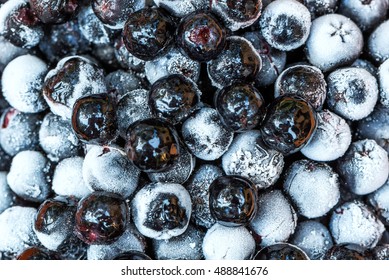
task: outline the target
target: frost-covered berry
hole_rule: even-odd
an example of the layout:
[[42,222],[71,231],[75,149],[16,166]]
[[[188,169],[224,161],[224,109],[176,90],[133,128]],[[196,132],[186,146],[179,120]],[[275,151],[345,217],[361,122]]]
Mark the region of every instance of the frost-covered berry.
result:
[[222,88],[229,85],[235,80],[253,80],[262,66],[261,58],[251,43],[245,38],[238,36],[231,36],[226,39],[226,45],[223,51],[214,59],[207,62],[207,69],[208,75],[213,85],[219,88]]
[[333,161],[344,155],[351,143],[351,131],[347,122],[342,118],[336,114],[326,109],[325,109],[317,113],[317,121],[318,123],[316,131],[306,146],[301,149],[301,153],[308,158],[317,161]]
[[151,118],[153,115],[151,109],[149,105],[149,91],[142,89],[135,89],[125,94],[118,102],[116,111],[118,127],[120,136],[125,137],[128,127],[136,121]]
[[307,254],[309,258],[315,260],[323,258],[328,249],[332,247],[333,243],[331,235],[329,231],[322,223],[312,220],[307,220],[298,224],[294,233],[290,240],[291,243],[297,246],[303,250]]
[[0,6],[0,34],[9,41],[16,46],[28,49],[30,49],[38,45],[44,34],[42,23],[35,14],[27,0],[10,0]]
[[40,145],[47,155],[50,160],[56,162],[62,159],[70,157],[79,155],[81,151],[81,146],[79,141],[77,137],[74,133],[71,127],[71,123],[67,120],[60,117],[52,113],[48,113],[44,118],[40,127],[39,134],[39,139]]
[[2,255],[6,257],[11,259],[15,257],[21,253],[26,249],[31,246],[39,245],[39,241],[36,236],[33,230],[33,226],[35,219],[36,209],[31,207],[14,206],[7,209],[2,213],[0,215],[0,252],[2,252]]
[[126,198],[134,192],[137,186],[140,172],[132,163],[123,152],[119,151],[113,147],[105,146],[93,146],[87,153],[84,160],[82,170],[84,181],[85,183],[90,189],[110,192],[119,194]]
[[222,167],[225,173],[229,175],[239,175],[250,179],[255,184],[258,189],[264,189],[269,187],[275,183],[281,174],[284,166],[284,158],[281,152],[266,147],[262,140],[260,132],[256,130],[252,130],[247,132],[237,135],[230,146],[227,151],[222,157]]
[[43,111],[48,107],[42,93],[43,80],[47,72],[47,66],[45,62],[37,57],[32,55],[24,55],[16,58],[9,63],[4,69],[2,77],[2,90],[4,98],[8,101],[10,105],[21,112],[30,113],[35,113]]
[[380,103],[385,106],[389,108],[389,59],[386,59],[381,65],[378,70],[378,78],[380,94]]
[[184,233],[176,237],[171,238],[167,240],[159,240],[153,239],[152,245],[153,253],[157,260],[198,260],[203,259],[202,246],[203,240],[205,233],[197,228],[191,225],[190,224]]
[[380,217],[384,222],[387,226],[389,223],[389,180],[387,180],[384,185],[372,193],[368,195],[368,201],[374,208]]
[[131,71],[118,70],[108,74],[105,78],[106,83],[108,92],[113,94],[118,101],[124,96],[131,91],[142,88],[142,81],[135,73]]
[[388,153],[373,140],[369,139],[364,139],[352,143],[344,156],[337,161],[337,169],[344,185],[347,188],[352,192],[359,195],[364,195],[374,191],[381,187],[387,180],[389,172]]
[[350,64],[357,59],[361,52],[363,47],[363,37],[362,33],[356,24],[350,19],[342,15],[336,14],[327,14],[319,17],[312,22],[312,24],[309,36],[306,42],[306,52],[309,62],[324,72],[336,69],[337,67]]
[[303,3],[307,8],[310,11],[312,20],[320,16],[327,14],[331,14],[335,12],[338,6],[338,1],[340,0],[303,0]]
[[153,2],[159,7],[165,9],[171,14],[177,17],[182,17],[197,10],[201,10],[205,9],[209,7],[209,0],[154,0]]
[[191,59],[185,55],[180,52],[177,48],[173,48],[166,53],[166,54],[152,60],[145,62],[145,74],[148,81],[152,84],[161,78],[174,74],[181,74],[189,78],[195,82],[198,81],[200,73],[200,63],[196,61]]
[[136,57],[129,52],[125,46],[123,40],[122,36],[118,36],[118,37],[114,39],[114,55],[117,61],[122,68],[127,69],[138,71],[144,71],[145,61]]
[[92,190],[88,188],[83,178],[82,174],[82,170],[84,159],[83,157],[70,157],[62,160],[56,165],[53,176],[52,184],[52,188],[54,192],[58,195],[63,196],[73,196],[80,199],[92,192]]
[[146,240],[139,232],[132,223],[128,222],[126,229],[122,235],[118,239],[112,243],[108,244],[93,244],[88,247],[87,252],[87,260],[112,260],[118,255],[128,251],[133,250],[140,252],[144,252],[146,247]]
[[281,190],[276,189],[260,194],[258,200],[258,210],[256,215],[250,225],[250,227],[258,237],[259,241],[258,242],[261,247],[263,247],[277,243],[287,241],[289,237],[293,234],[297,224],[297,216],[295,211],[287,198],[283,195]]
[[11,167],[7,177],[7,181],[10,187],[17,195],[26,200],[37,202],[43,202],[50,195],[51,187],[51,163],[43,154],[37,151],[22,151],[15,155],[12,161]]
[[192,153],[198,158],[209,161],[220,158],[228,149],[233,139],[233,132],[224,127],[216,110],[212,108],[202,108],[190,116],[182,125],[182,133],[184,142]]
[[264,86],[268,86],[272,84],[283,70],[285,66],[287,56],[285,51],[281,51],[269,45],[263,37],[261,33],[253,31],[254,32],[247,32],[243,34],[243,37],[250,41],[260,56],[262,61],[262,67],[255,77],[255,84],[261,87]]
[[3,150],[8,154],[12,156],[16,154],[21,151],[28,150],[39,150],[39,131],[42,121],[43,116],[39,114],[29,114],[20,112],[12,108],[8,108],[3,114],[0,121],[1,125],[0,130],[0,143]]
[[337,175],[330,166],[324,163],[319,163],[307,160],[300,160],[292,163],[292,165],[288,168],[283,185],[284,190],[296,207],[298,213],[308,218],[315,218],[323,216],[327,213],[336,205],[340,198],[338,173]]
[[261,30],[263,36],[270,45],[275,48],[284,51],[289,51],[297,48],[303,45],[306,41],[310,33],[311,23],[311,18],[309,10],[302,4],[294,0],[279,0],[270,3],[264,10],[260,18],[259,23]]
[[387,35],[389,31],[389,20],[387,20],[382,23],[373,31],[368,39],[367,46],[368,52],[375,62],[379,63],[383,63],[385,60],[389,58],[389,48],[388,50],[389,39]]
[[256,260],[308,260],[309,258],[305,252],[300,248],[294,245],[287,243],[276,243],[278,244],[273,244],[265,247],[260,250],[254,257],[253,259]]
[[75,15],[78,9],[81,4],[77,1],[71,0],[53,1],[47,0],[48,1],[34,0],[28,0],[34,13],[43,23],[48,24],[57,24],[62,23],[68,21],[71,17]]
[[378,104],[373,111],[369,116],[359,121],[356,130],[356,134],[359,139],[366,139],[366,138],[375,140],[375,141],[389,153],[389,107],[385,107],[379,104]]
[[328,250],[323,259],[326,260],[370,260],[372,259],[372,255],[370,250],[365,247],[352,243],[339,243],[341,244],[336,244],[334,245]]
[[238,227],[226,227],[217,223],[207,230],[207,231],[202,244],[202,249],[205,259],[210,260],[245,260],[250,259],[254,253],[255,247],[256,246],[254,238],[246,228],[242,226]]
[[137,228],[144,236],[156,239],[169,239],[173,237],[178,236],[184,233],[188,226],[192,209],[192,201],[189,193],[182,185],[173,183],[161,183],[152,183],[145,186],[137,192],[131,203],[132,217]]
[[3,195],[0,195],[0,214],[5,210],[13,205],[14,203],[15,197],[16,199],[15,195],[9,187],[7,181],[7,172],[3,171],[1,171],[0,174],[0,193]]
[[208,164],[202,164],[198,169],[194,171],[193,175],[185,186],[189,192],[191,196],[193,202],[192,209],[192,220],[195,224],[206,228],[210,228],[216,221],[212,216],[210,212],[209,203],[209,188],[212,182],[217,178],[223,175],[223,171],[218,167],[214,165]]
[[348,120],[359,120],[369,115],[373,110],[378,98],[378,86],[376,78],[365,69],[353,67],[341,68],[330,73],[327,78],[328,91],[327,94],[327,103],[329,108],[336,113]]
[[385,229],[384,225],[382,223],[370,209],[365,206],[362,202],[356,201],[351,201],[343,204],[333,211],[330,221],[329,228],[334,240],[335,244],[352,243],[368,248],[373,248],[379,241]]
[[0,48],[2,51],[0,54],[0,71],[3,71],[4,67],[11,61],[17,57],[26,54],[28,50],[23,48],[18,47],[14,45],[7,40],[2,36],[0,34]]
[[376,260],[389,260],[389,245],[387,244],[381,244],[383,245],[379,245],[372,249],[373,259]]
[[359,59],[355,60],[351,66],[352,67],[362,68],[366,70],[375,77],[377,78],[378,71],[377,67],[374,66],[373,63],[367,60],[358,58]]
[[73,105],[77,99],[85,95],[102,93],[107,92],[103,70],[97,66],[88,59],[80,56],[68,56],[70,57],[65,57],[58,62],[56,67],[48,72],[45,78],[43,89],[44,97],[53,113],[67,119],[71,119]]
[[326,97],[327,91],[327,86],[324,75],[317,67],[308,65],[296,65],[287,68],[280,74],[275,82],[274,87],[274,95],[275,97],[287,95],[297,95],[302,97],[312,105],[314,109],[320,110],[324,103]]

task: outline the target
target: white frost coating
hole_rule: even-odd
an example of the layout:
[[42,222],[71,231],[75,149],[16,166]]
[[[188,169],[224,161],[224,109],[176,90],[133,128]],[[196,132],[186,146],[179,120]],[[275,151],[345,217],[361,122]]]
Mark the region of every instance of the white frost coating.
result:
[[264,189],[269,187],[275,183],[279,177],[284,167],[284,158],[282,154],[274,150],[268,148],[262,143],[260,132],[255,130],[253,130],[238,135],[233,141],[226,153],[222,157],[222,168],[227,175],[239,175],[250,179],[256,185],[258,189]]
[[55,169],[53,177],[52,188],[55,193],[59,195],[66,196],[73,196],[80,199],[91,193],[93,191],[88,188],[83,179],[82,173],[82,169],[84,158],[82,157],[72,157],[70,158],[66,158],[59,162]]
[[381,221],[361,202],[357,201],[350,202],[346,202],[334,211],[331,217],[329,226],[332,235],[336,244],[347,243],[352,243],[357,244],[366,248],[371,248],[375,247],[385,230],[385,228]]
[[107,30],[104,25],[97,17],[93,10],[91,4],[89,6],[82,8],[78,14],[77,18],[79,23],[79,28],[81,32],[85,39],[92,43],[99,45],[109,44],[110,43],[109,39],[109,35]]
[[310,259],[316,260],[318,259],[322,259],[329,248],[330,249],[333,245],[332,238],[328,229],[324,225],[319,222],[313,220],[310,220],[299,223],[297,226],[294,234],[291,238],[290,243],[296,245],[306,253]]
[[146,244],[144,238],[136,229],[133,224],[128,224],[127,228],[123,234],[119,238],[119,239],[112,243],[107,245],[90,245],[87,250],[87,260],[111,260],[118,255],[125,252],[132,250],[143,252],[145,251]]
[[352,121],[359,120],[368,116],[373,111],[379,96],[378,84],[376,78],[365,69],[353,67],[348,67],[336,70],[329,74],[327,78],[328,91],[327,92],[327,103],[329,108],[344,118]]
[[381,63],[385,61],[385,60],[389,58],[389,35],[388,37],[389,31],[389,20],[386,20],[377,27],[371,34],[368,40],[368,51],[371,57],[377,62]]
[[207,231],[203,241],[202,247],[204,256],[206,260],[246,260],[251,258],[254,253],[256,244],[254,238],[246,228],[242,226],[238,227],[227,227],[216,223]]
[[10,170],[7,176],[7,181],[11,189],[19,196],[27,200],[38,202],[42,202],[49,196],[51,188],[49,181],[50,180],[49,175],[50,164],[48,160],[44,155],[37,151],[22,151],[15,155],[12,161]]
[[200,63],[189,58],[176,49],[172,49],[166,54],[151,61],[146,61],[145,66],[145,74],[147,79],[151,84],[155,83],[159,79],[172,74],[181,74],[191,79],[192,81],[197,82],[199,78],[200,70]]
[[38,245],[39,243],[33,230],[33,224],[35,220],[36,209],[29,207],[14,206],[7,209],[2,213],[0,215],[0,251],[5,252],[12,255],[17,255],[26,249],[31,246]]
[[7,41],[3,36],[0,36],[0,50],[2,50],[2,54],[0,56],[0,70],[1,72],[4,68],[10,61],[19,56],[24,55],[27,53],[27,49],[24,49],[16,46]]
[[212,108],[202,108],[192,116],[185,121],[182,127],[182,133],[185,143],[193,154],[198,158],[209,161],[220,158],[228,149],[233,139],[233,133],[224,127],[216,110]]
[[280,190],[274,190],[264,193],[258,197],[258,210],[256,215],[249,225],[255,233],[260,236],[261,240],[259,245],[263,247],[275,244],[275,243],[284,242],[293,234],[297,224],[297,216],[295,211],[290,203]]
[[296,206],[298,213],[308,218],[315,218],[323,216],[331,210],[336,204],[340,198],[339,184],[338,175],[327,164],[321,163],[319,164],[312,161],[304,160],[299,160],[292,163],[287,172],[283,186],[285,192],[289,196]]
[[8,185],[7,180],[7,172],[2,171],[1,173],[0,171],[0,214],[5,210],[13,205],[14,195]]
[[[294,0],[278,0],[270,3],[264,10],[260,18],[260,25],[262,34],[266,41],[274,48],[284,51],[289,51],[297,48],[303,45],[306,41],[310,33],[311,23],[311,16],[309,10],[302,4]],[[289,24],[298,25],[301,37],[297,38],[296,35],[292,31],[286,32],[280,29],[281,28],[285,27],[284,24]],[[286,40],[277,40],[276,36],[280,36],[281,31],[286,38]]]
[[[384,106],[388,108],[389,108],[389,59],[386,59],[381,65],[378,70],[378,75],[380,94],[380,103]],[[389,47],[389,42],[388,45]]]
[[318,125],[316,130],[307,145],[302,148],[301,153],[308,158],[317,161],[333,161],[344,155],[351,143],[351,131],[347,122],[343,118],[326,109],[317,113],[317,121]]
[[384,220],[385,225],[389,225],[389,180],[387,180],[384,185],[374,192],[370,194],[369,193],[368,200],[370,204],[371,204]]
[[5,68],[2,77],[2,89],[5,99],[9,102],[11,106],[22,112],[29,113],[34,113],[43,111],[48,107],[43,97],[42,91],[43,79],[47,71],[47,67],[46,63],[37,57],[32,55],[24,55],[16,58],[9,63]]
[[200,1],[192,0],[154,0],[154,2],[157,6],[165,9],[171,13],[173,15],[177,17],[183,17],[188,14],[192,12],[196,11],[196,3],[194,2],[198,2]]
[[0,6],[0,34],[4,33],[5,31],[6,23],[4,22],[8,19],[6,18],[15,11],[21,6],[29,2],[27,1],[29,0],[10,0],[8,1],[7,1]]
[[323,71],[326,72],[343,65],[350,63],[356,59],[362,51],[363,45],[363,37],[362,33],[356,24],[351,20],[343,15],[335,14],[328,14],[319,17],[312,22],[310,34],[306,42],[306,51],[309,62]]
[[378,189],[385,183],[388,178],[389,172],[389,164],[387,152],[373,140],[369,139],[357,141],[351,144],[349,149],[343,157],[338,160],[338,170],[346,187],[352,192],[359,195],[363,195],[368,194]]
[[[136,226],[140,233],[147,237],[158,239],[169,239],[175,236],[178,236],[185,232],[188,226],[190,220],[192,209],[192,204],[190,194],[182,185],[173,183],[161,183],[152,183],[145,186],[136,194],[131,203],[132,217]],[[174,194],[178,199],[178,203],[181,209],[183,209],[187,218],[186,224],[182,227],[178,227],[170,229],[163,229],[158,231],[148,227],[144,224],[149,214],[150,208],[150,204],[161,194]]]
[[121,195],[125,198],[131,195],[135,190],[138,184],[140,172],[127,157],[113,147],[93,146],[87,153],[83,163],[82,172],[84,180],[88,187],[94,190],[101,190],[116,193]]

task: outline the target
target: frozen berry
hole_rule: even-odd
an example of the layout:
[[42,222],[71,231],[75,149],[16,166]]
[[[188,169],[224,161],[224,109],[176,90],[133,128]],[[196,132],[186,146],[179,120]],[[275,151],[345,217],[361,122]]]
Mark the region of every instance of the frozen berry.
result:
[[389,224],[389,180],[387,180],[384,185],[369,195],[368,198],[370,205],[372,205],[386,226],[387,225]]
[[85,197],[79,201],[75,217],[75,232],[80,239],[86,243],[91,244],[104,244],[111,243],[119,238],[125,231],[129,217],[128,212],[129,211],[128,206],[124,199],[120,196],[112,193],[96,191]]
[[15,258],[18,260],[59,260],[60,258],[57,254],[51,251],[38,247],[29,247],[21,253]]
[[57,24],[65,22],[69,20],[75,14],[79,7],[80,3],[74,0],[63,0],[59,1],[53,0],[44,1],[36,0],[29,0],[31,7],[35,14],[43,23],[50,24]]
[[116,260],[151,260],[151,258],[147,255],[144,253],[139,251],[131,250],[132,251],[127,251],[123,253],[119,254],[112,259]]
[[7,172],[1,171],[0,174],[0,193],[2,194],[0,197],[0,214],[8,208],[12,206],[14,203],[16,197],[15,196],[15,195],[9,187],[7,181]]
[[253,259],[258,260],[308,260],[309,258],[305,252],[300,248],[294,245],[287,243],[280,243],[271,245],[265,247],[258,252]]
[[303,0],[303,3],[308,9],[310,11],[312,20],[320,16],[327,14],[331,14],[335,12],[338,6],[338,4],[339,0]]
[[141,170],[147,172],[158,172],[166,170],[171,167],[177,160],[180,154],[180,147],[177,133],[173,127],[167,122],[163,120],[155,118],[140,120],[130,125],[127,131],[126,140],[126,152],[130,160]]
[[338,244],[331,247],[327,252],[324,257],[325,260],[371,260],[372,258],[370,251],[363,247],[359,245],[351,243],[345,243],[341,244]]
[[378,77],[380,93],[380,103],[386,107],[389,108],[389,59],[386,60],[381,64],[378,70]]
[[[389,31],[389,20],[387,20],[382,23],[373,31],[368,39],[367,46],[368,52],[375,62],[379,63],[383,63],[385,60],[389,58],[389,51],[387,47],[389,42],[389,39],[387,35]],[[377,2],[379,1],[375,1],[373,2]]]

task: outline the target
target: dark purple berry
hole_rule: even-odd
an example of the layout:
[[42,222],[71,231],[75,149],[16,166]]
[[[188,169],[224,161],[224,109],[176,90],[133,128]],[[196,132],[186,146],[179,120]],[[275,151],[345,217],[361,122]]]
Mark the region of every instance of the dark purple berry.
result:
[[117,124],[115,107],[109,95],[103,94],[96,94],[79,98],[74,104],[72,118],[72,127],[78,138],[83,142],[91,144],[107,144],[116,138],[118,131],[118,126]]
[[266,247],[262,249],[255,255],[254,259],[257,260],[307,260],[309,259],[307,255],[303,250],[296,246],[288,243],[279,243],[277,244],[271,245]]
[[372,255],[370,251],[363,247],[356,244],[348,243],[342,243],[344,244],[339,244],[335,245],[328,250],[324,257],[325,260],[370,260],[372,259]]
[[215,220],[221,224],[227,226],[236,226],[245,225],[251,221],[255,215],[257,210],[257,199],[256,188],[254,184],[244,177],[233,175],[228,175],[226,176],[221,176],[212,182],[209,188],[209,204],[211,213]]
[[16,259],[19,260],[60,260],[60,257],[55,253],[40,247],[29,247],[20,254],[18,255]]
[[174,30],[175,28],[174,23],[171,18],[160,9],[156,8],[146,8],[131,14],[124,27],[123,32],[123,41],[128,51],[134,56],[144,60],[151,60],[165,53],[173,41]]
[[310,104],[300,97],[294,96],[281,96],[271,103],[268,109],[266,117],[261,128],[263,140],[268,146],[286,155],[299,151],[310,139],[316,128],[316,113]]
[[217,56],[223,49],[225,45],[226,33],[225,29],[211,13],[202,11],[190,14],[183,18],[177,30],[177,43],[191,59],[199,61],[208,61],[217,57]]
[[128,220],[128,205],[122,197],[116,194],[106,192],[96,191],[79,201],[75,218],[75,232],[80,239],[86,243],[91,244],[107,244],[112,242],[122,235],[125,230]]
[[173,127],[168,122],[158,119],[151,118],[151,119],[140,120],[134,123],[128,128],[127,133],[126,153],[131,161],[141,170],[147,172],[158,172],[166,170],[174,164],[180,154],[179,141],[177,133]]
[[238,82],[231,85],[218,91],[215,96],[215,101],[214,101],[216,109],[221,117],[222,122],[229,128],[235,131],[242,131],[252,129],[260,123],[264,117],[265,113],[264,99],[258,90],[250,84]]
[[44,0],[46,1],[38,0],[29,0],[31,8],[39,19],[44,23],[49,24],[56,24],[63,23],[69,20],[76,12],[79,6],[79,1],[75,0]]

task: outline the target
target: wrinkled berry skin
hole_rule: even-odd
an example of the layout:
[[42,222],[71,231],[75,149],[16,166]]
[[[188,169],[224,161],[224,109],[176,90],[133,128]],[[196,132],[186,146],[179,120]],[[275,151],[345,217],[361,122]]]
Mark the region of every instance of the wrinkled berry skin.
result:
[[168,122],[155,118],[136,121],[127,129],[127,140],[125,148],[127,155],[137,168],[145,172],[160,172],[168,169],[175,163],[180,153],[178,136],[176,131]]
[[77,0],[48,0],[44,1],[40,0],[29,0],[30,5],[32,9],[37,16],[43,23],[52,24],[57,24],[66,22],[68,20],[75,14],[79,7],[79,4]]
[[300,150],[310,139],[317,127],[316,113],[310,104],[300,97],[294,96],[283,96],[274,100],[270,105],[267,111],[267,114],[260,129],[262,134],[263,141],[270,147],[286,155],[294,153]]
[[225,226],[239,226],[248,224],[254,217],[257,211],[257,197],[255,185],[244,177],[232,175],[225,176],[221,176],[213,181],[209,188],[209,204],[211,213],[217,222]]
[[236,83],[220,90],[219,90],[215,96],[215,101],[214,101],[216,109],[221,117],[223,123],[229,128],[239,132],[252,129],[260,123],[264,117],[265,113],[264,99],[258,90],[250,84],[246,83]]
[[183,18],[177,30],[177,44],[191,59],[203,62],[208,61],[216,57],[221,52],[225,45],[226,33],[225,29],[211,13],[207,12],[196,12],[191,14],[190,14]]
[[130,53],[136,57],[145,60],[151,60],[163,54],[167,51],[173,40],[175,27],[174,23],[168,15],[167,15],[161,10],[157,8],[146,8],[136,12],[131,15],[125,24],[123,31],[123,41],[125,46]]
[[108,244],[113,242],[124,233],[128,220],[128,205],[122,197],[116,194],[100,191],[96,191],[85,197],[79,201],[75,217],[75,233],[81,240],[88,244]]
[[133,250],[131,250],[120,254],[113,258],[115,260],[151,260],[151,258],[149,256],[142,252]]
[[16,260],[60,260],[60,257],[55,253],[42,248],[36,247],[30,247],[22,252],[21,254],[17,256]]
[[72,127],[77,136],[82,142],[90,144],[106,144],[115,139],[118,133],[118,128],[116,116],[116,111],[113,102],[109,96],[104,94],[97,94],[93,95],[90,95],[79,98],[74,104],[72,118]]

